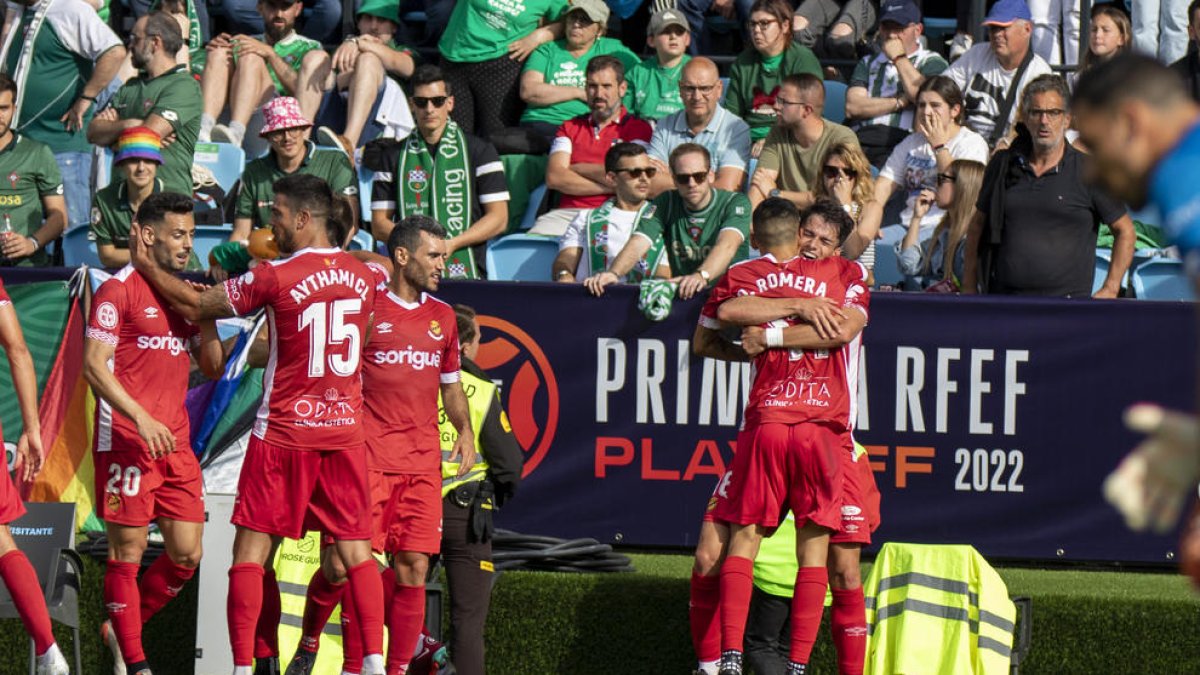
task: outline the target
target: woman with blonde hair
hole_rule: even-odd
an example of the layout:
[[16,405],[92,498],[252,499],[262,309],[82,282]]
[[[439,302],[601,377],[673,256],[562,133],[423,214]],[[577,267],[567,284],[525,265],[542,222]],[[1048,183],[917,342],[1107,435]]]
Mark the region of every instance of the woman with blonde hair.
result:
[[1069,76],[1069,82],[1072,88],[1080,75],[1087,70],[1132,48],[1132,29],[1129,17],[1124,10],[1112,3],[1094,5],[1091,11],[1089,45],[1078,70]]
[[[936,190],[923,189],[915,202],[914,212],[903,241],[897,246],[900,271],[905,275],[904,290],[925,290],[947,292],[958,292],[964,261],[967,229],[974,214],[985,168],[985,164],[972,160],[956,160],[943,172],[937,173]],[[934,204],[945,211],[931,237],[922,244],[920,233],[922,218]]]
[[875,240],[882,215],[882,208],[874,198],[874,183],[869,162],[859,146],[845,143],[839,143],[829,148],[821,162],[821,177],[814,187],[815,199],[828,198],[843,206],[856,224],[856,228],[842,247],[845,258],[861,262],[869,271],[873,271],[875,260]]

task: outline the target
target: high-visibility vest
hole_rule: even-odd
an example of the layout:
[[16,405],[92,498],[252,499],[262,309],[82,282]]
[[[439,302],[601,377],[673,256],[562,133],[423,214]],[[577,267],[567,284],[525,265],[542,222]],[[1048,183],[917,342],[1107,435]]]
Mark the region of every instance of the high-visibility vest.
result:
[[495,384],[464,371],[461,374],[461,383],[467,397],[470,421],[474,432],[474,443],[476,455],[475,463],[469,472],[460,478],[456,476],[459,469],[459,462],[450,460],[451,452],[458,437],[458,433],[453,424],[448,420],[439,394],[438,403],[439,411],[438,416],[442,474],[442,493],[443,497],[459,485],[482,480],[486,477],[488,465],[481,450],[481,430],[496,394],[497,388]]
[[880,675],[958,675],[966,673],[980,675],[1008,675],[1010,667],[1016,609],[1000,576],[973,547],[966,545],[925,545],[888,543],[883,546],[864,585],[870,634],[865,673]]

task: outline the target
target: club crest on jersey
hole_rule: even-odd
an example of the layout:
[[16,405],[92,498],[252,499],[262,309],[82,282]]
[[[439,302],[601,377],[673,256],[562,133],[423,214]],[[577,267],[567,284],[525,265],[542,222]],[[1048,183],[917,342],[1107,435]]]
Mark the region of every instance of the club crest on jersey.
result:
[[442,340],[444,336],[439,322],[435,320],[431,320],[429,324],[428,335],[435,340]]
[[101,327],[110,330],[116,327],[118,320],[118,312],[115,306],[110,302],[103,302],[96,308],[96,319]]
[[688,227],[688,234],[694,241],[698,241],[702,233],[702,229],[696,226]]
[[377,324],[375,328],[378,333],[383,334],[388,334],[392,332],[393,326],[390,322],[382,322]]
[[8,175],[8,179],[12,187],[16,188],[18,183],[20,179],[20,176],[15,170]]
[[602,230],[597,231],[593,239],[593,247],[597,252],[601,252],[605,250],[607,244],[608,238],[607,228],[600,229]]
[[107,494],[106,504],[107,508],[110,513],[114,513],[120,510],[122,501],[119,494],[111,493]]

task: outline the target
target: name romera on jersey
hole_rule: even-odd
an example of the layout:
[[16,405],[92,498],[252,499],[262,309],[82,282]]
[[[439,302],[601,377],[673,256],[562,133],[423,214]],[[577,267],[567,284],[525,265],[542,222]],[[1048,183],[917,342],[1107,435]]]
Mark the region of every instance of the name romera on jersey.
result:
[[768,273],[754,280],[755,291],[743,287],[736,291],[736,295],[741,296],[766,293],[771,290],[782,288],[789,288],[804,294],[823,297],[827,295],[827,282],[783,269]]

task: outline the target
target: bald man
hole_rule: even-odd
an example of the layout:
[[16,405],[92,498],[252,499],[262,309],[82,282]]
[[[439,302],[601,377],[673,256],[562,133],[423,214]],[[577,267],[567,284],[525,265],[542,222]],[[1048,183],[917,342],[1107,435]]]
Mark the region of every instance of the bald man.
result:
[[742,189],[750,154],[751,141],[749,127],[743,120],[729,112],[719,104],[722,94],[722,85],[716,65],[709,58],[697,57],[687,63],[681,73],[679,84],[683,110],[660,119],[652,136],[649,152],[651,159],[659,169],[652,183],[651,193],[655,195],[675,188],[667,165],[669,155],[674,148],[684,143],[697,143],[709,151],[716,176],[715,188],[739,193]]

